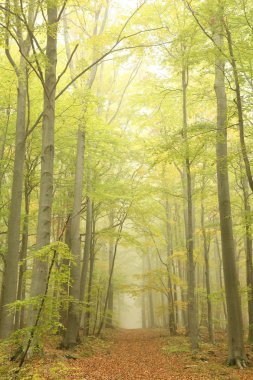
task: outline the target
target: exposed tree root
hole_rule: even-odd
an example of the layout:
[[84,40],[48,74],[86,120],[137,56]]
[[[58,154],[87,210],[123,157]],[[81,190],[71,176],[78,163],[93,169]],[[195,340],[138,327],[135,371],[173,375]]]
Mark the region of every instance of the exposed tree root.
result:
[[228,360],[228,366],[237,366],[238,369],[242,369],[247,368],[248,360],[244,358],[233,358]]

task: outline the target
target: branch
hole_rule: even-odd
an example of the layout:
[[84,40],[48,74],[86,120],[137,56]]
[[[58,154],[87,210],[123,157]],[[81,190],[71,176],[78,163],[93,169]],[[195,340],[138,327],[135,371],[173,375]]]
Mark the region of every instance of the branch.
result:
[[146,2],[148,0],[144,0],[144,2],[138,7],[137,8],[132,14],[126,21],[123,26],[118,36],[117,42],[119,43],[122,39],[121,37],[123,32],[131,20],[143,6]]
[[59,22],[64,11],[67,4],[68,0],[64,0],[63,6],[62,7],[57,18],[57,22]]
[[72,53],[71,53],[69,58],[65,66],[65,67],[62,72],[58,77],[55,85],[54,87],[55,89],[60,80],[67,70],[67,69],[69,66],[76,51],[79,45],[80,44],[77,44],[74,49]]
[[215,46],[224,57],[230,62],[230,60],[229,58],[224,52],[217,44],[213,37],[209,34],[203,26],[200,21],[196,15],[196,13],[193,9],[190,4],[187,0],[183,0],[186,6],[189,10],[194,18],[196,22],[199,26],[200,28],[207,37],[212,41]]
[[[53,267],[56,260],[57,254],[57,248],[53,249],[53,256],[50,265],[47,278],[45,291],[39,308],[35,322],[31,329],[30,336],[27,343],[26,348],[21,357],[18,368],[15,373],[19,373],[23,365],[27,355],[29,349],[32,343],[35,334],[35,330],[39,323],[40,319],[46,299],[47,293],[48,293],[49,285],[50,280]],[[61,241],[62,237],[67,226],[69,219],[69,215],[65,223],[59,236],[58,237],[58,241]]]
[[[17,39],[10,29],[5,25],[1,23],[0,22],[0,26],[7,30],[16,43],[19,49],[20,54],[21,54],[24,59],[32,69],[35,73],[39,79],[42,83],[43,86],[43,79],[41,79],[40,75],[32,63],[28,60],[26,56],[22,51],[21,47],[18,40]],[[19,71],[18,72],[19,74]]]
[[112,117],[110,119],[108,123],[109,124],[111,124],[113,122],[117,115],[120,109],[126,92],[131,83],[134,79],[136,76],[141,65],[142,61],[140,60],[137,64],[137,65],[132,72],[123,91],[119,102],[116,110]]

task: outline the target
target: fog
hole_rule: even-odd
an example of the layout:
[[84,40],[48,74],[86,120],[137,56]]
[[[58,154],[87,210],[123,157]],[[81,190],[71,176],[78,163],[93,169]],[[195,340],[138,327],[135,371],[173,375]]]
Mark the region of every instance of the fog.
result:
[[130,329],[135,329],[140,328],[142,327],[141,316],[141,306],[139,298],[140,297],[134,298],[127,294],[124,294],[119,297],[119,305],[120,303],[118,314],[119,327],[121,328]]

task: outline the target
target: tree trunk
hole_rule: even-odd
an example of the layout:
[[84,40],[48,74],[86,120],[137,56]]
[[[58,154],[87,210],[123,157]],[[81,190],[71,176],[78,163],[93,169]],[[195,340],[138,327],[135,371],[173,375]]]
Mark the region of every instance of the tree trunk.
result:
[[[216,237],[216,251],[218,258],[219,262],[218,267],[219,270],[218,271],[219,282],[218,289],[223,290],[223,266],[221,254],[220,250],[220,246],[219,241],[217,235]],[[225,319],[227,322],[227,312],[226,301],[224,297],[223,298],[223,303],[222,301],[223,306],[223,310]]]
[[[41,169],[39,207],[37,232],[36,249],[38,250],[50,243],[51,224],[51,220],[53,196],[53,180],[54,158],[54,135],[55,113],[56,68],[57,62],[57,8],[52,3],[48,3],[47,10],[47,15],[48,19],[46,55],[48,59],[48,64],[45,71],[44,100],[42,130],[42,146]],[[35,257],[33,265],[31,288],[31,297],[42,296],[45,293],[47,278],[48,267],[46,257],[43,261]],[[33,313],[32,318],[32,324],[37,313]]]
[[2,288],[0,315],[0,338],[8,338],[13,331],[14,327],[14,314],[9,315],[8,307],[7,305],[15,301],[17,294],[18,272],[19,251],[20,239],[21,207],[22,202],[23,184],[25,152],[26,127],[25,123],[26,119],[26,67],[24,58],[21,58],[20,73],[18,80],[17,111],[16,126],[15,152],[13,174],[12,191],[9,218],[8,223],[7,246],[7,253],[5,259],[5,263]]
[[[113,310],[114,300],[113,287],[113,283],[112,281],[109,288],[108,301],[107,316],[106,327],[112,328],[113,326]],[[109,244],[109,273],[109,277],[112,270],[113,260],[114,247],[113,243],[113,239],[114,238],[110,237]],[[114,216],[112,212],[109,215],[109,228],[112,229],[113,227]]]
[[248,337],[248,341],[251,345],[253,342],[253,286],[252,253],[252,246],[251,227],[251,223],[250,219],[251,211],[249,195],[248,190],[248,184],[245,177],[243,177],[242,180],[243,198],[244,202],[245,224],[245,240],[246,262],[246,279],[248,291],[248,316],[249,322]]
[[127,213],[126,212],[122,219],[118,228],[118,235],[115,242],[114,247],[112,262],[111,269],[109,277],[108,285],[107,287],[105,301],[103,309],[101,313],[101,320],[98,328],[97,335],[99,336],[103,328],[105,321],[106,314],[108,305],[109,293],[112,282],[113,275],[114,271],[115,262],[116,258],[118,245],[120,241],[124,223],[126,219],[127,215]]
[[[83,261],[81,275],[81,281],[79,285],[79,299],[81,303],[83,303],[85,299],[85,294],[87,278],[89,261],[90,257],[91,250],[92,236],[92,230],[93,208],[92,201],[89,195],[88,197],[87,195],[86,223],[85,242],[83,254]],[[90,179],[88,179],[89,183]]]
[[[91,299],[92,301],[92,285],[93,281],[94,265],[95,261],[94,240],[94,235],[93,237],[93,241],[91,245],[90,258],[89,278],[87,293],[87,306],[85,314],[85,321],[84,332],[85,336],[88,336],[90,331],[90,326],[91,310],[92,304]],[[94,224],[96,223],[93,223],[93,236],[95,232],[95,228]]]
[[146,329],[147,325],[146,318],[146,306],[145,297],[145,293],[142,294],[141,303],[141,307],[142,323],[142,328],[145,329]]
[[[8,29],[5,38],[6,45],[5,50],[7,57],[14,69],[18,79],[17,108],[16,126],[15,147],[13,175],[10,210],[8,222],[7,245],[7,251],[5,259],[5,264],[2,287],[0,311],[0,338],[8,338],[14,327],[14,314],[10,315],[8,310],[7,305],[15,301],[17,296],[18,268],[20,236],[21,211],[23,188],[23,180],[26,144],[26,109],[27,87],[27,67],[26,60],[29,55],[31,45],[29,33],[27,31],[27,36],[24,40],[21,23],[16,14],[17,27],[16,28],[17,39],[19,43],[21,55],[19,67],[17,67],[10,53],[9,38]],[[27,18],[29,27],[32,32],[35,21],[34,12],[34,4],[29,1]],[[8,26],[10,22],[10,15],[7,10],[5,17]],[[8,9],[8,1],[6,4]]]
[[[149,324],[148,328],[154,328],[155,326],[155,320],[154,307],[153,298],[153,294],[152,290],[149,289],[148,292],[148,306]],[[150,255],[151,254],[147,253],[146,258],[147,268],[150,273],[152,269]]]
[[81,208],[82,200],[83,181],[84,171],[84,161],[85,139],[84,130],[83,132],[80,127],[78,130],[77,146],[76,167],[75,176],[74,197],[73,208],[70,220],[70,248],[75,261],[75,265],[71,265],[70,272],[70,278],[72,282],[69,291],[69,295],[76,301],[70,301],[69,305],[67,325],[62,345],[65,347],[69,347],[75,345],[79,342],[80,311],[80,307],[77,301],[79,298],[80,276],[80,254],[81,250],[80,229]]
[[236,98],[236,102],[238,114],[238,120],[239,130],[240,142],[241,152],[243,159],[248,182],[252,192],[253,192],[253,180],[251,170],[250,162],[248,156],[245,139],[244,132],[244,121],[242,101],[241,93],[241,89],[239,77],[238,73],[236,60],[234,54],[232,38],[231,33],[226,23],[223,22],[224,27],[225,27],[228,45],[230,57],[230,62],[232,66],[235,85]]
[[189,153],[189,149],[187,137],[187,84],[188,86],[187,70],[183,67],[182,74],[183,105],[183,137],[186,149],[185,156],[186,185],[187,201],[187,216],[186,237],[187,259],[187,268],[188,276],[187,274],[188,292],[188,330],[192,348],[194,349],[198,348],[198,331],[197,310],[197,306],[195,290],[195,265],[193,253],[194,248],[193,235],[193,215],[192,192],[192,184],[191,169]]
[[203,240],[204,250],[203,248],[204,253],[205,271],[205,281],[207,297],[207,317],[209,338],[210,342],[214,343],[213,319],[212,306],[212,304],[210,296],[211,295],[210,278],[209,258],[210,244],[207,240],[205,224],[205,211],[203,202],[203,198],[202,200],[201,209],[201,225]]
[[[29,186],[28,179],[26,179],[25,190],[25,215],[23,225],[23,230],[21,246],[20,255],[20,263],[19,272],[18,285],[17,300],[25,300],[25,289],[26,285],[24,276],[26,271],[26,261],[28,244],[29,230],[29,220],[30,198],[30,193],[28,187]],[[24,327],[25,323],[25,318],[24,314],[26,309],[23,307],[17,311],[15,317],[15,330],[19,329]]]
[[[62,326],[62,328],[60,328],[60,332],[64,337],[67,328],[68,318],[68,313],[69,303],[64,301],[61,305],[60,312],[60,322]],[[71,251],[71,215],[68,215],[68,219],[65,232],[65,242]],[[66,267],[69,267],[69,281],[64,283],[63,286],[63,291],[66,296],[69,296],[70,290],[70,268],[71,268],[69,259],[64,259],[62,264]]]
[[218,199],[219,205],[222,249],[223,264],[228,320],[228,346],[229,352],[228,361],[229,365],[237,364],[241,368],[245,363],[245,357],[243,341],[243,332],[241,304],[238,283],[238,275],[236,269],[235,254],[232,223],[229,184],[227,154],[227,104],[225,88],[224,71],[225,64],[223,57],[220,52],[223,48],[223,31],[221,25],[221,16],[218,15],[218,24],[215,33],[215,42],[219,49],[216,50],[215,65],[215,90],[217,102],[217,139],[216,146],[217,168]]
[[172,259],[173,249],[172,236],[171,225],[169,220],[170,216],[168,199],[166,199],[166,204],[165,206],[166,210],[166,214],[167,246],[167,272],[168,279],[167,277],[168,289],[168,295],[169,327],[170,335],[176,335],[176,325],[175,316],[174,295],[174,287],[171,279],[172,265],[171,261],[174,259]]

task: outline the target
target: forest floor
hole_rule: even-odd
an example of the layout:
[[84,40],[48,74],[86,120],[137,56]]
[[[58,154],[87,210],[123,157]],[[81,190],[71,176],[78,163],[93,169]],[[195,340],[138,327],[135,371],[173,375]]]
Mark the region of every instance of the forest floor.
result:
[[[201,343],[201,350],[197,353],[192,353],[187,340],[182,334],[175,337],[169,337],[164,331],[157,329],[155,330],[115,330],[109,334],[107,333],[104,339],[91,338],[85,344],[81,345],[74,351],[65,351],[55,348],[55,342],[48,344],[44,357],[28,360],[19,378],[23,380],[68,380],[140,380],[196,380],[200,379],[211,380],[253,380],[253,367],[242,370],[226,367],[226,347],[223,337],[217,339],[217,343],[213,345],[206,343]],[[1,380],[11,380],[10,373],[5,377],[2,371]],[[249,352],[249,359],[253,364],[253,353]]]

